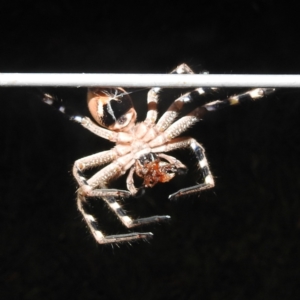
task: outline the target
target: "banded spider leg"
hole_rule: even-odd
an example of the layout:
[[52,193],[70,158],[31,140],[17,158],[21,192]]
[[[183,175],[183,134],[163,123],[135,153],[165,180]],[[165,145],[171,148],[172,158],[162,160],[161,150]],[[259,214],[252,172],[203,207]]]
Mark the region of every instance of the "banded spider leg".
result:
[[[204,179],[204,183],[199,184],[186,188],[180,190],[170,195],[168,199],[176,199],[181,196],[200,192],[200,191],[214,187],[214,180],[207,161],[204,148],[194,139],[188,137],[178,138],[176,140],[176,137],[197,123],[209,111],[215,111],[224,108],[228,106],[241,104],[248,102],[255,101],[272,93],[276,89],[272,88],[257,88],[241,94],[235,95],[223,100],[217,100],[203,105],[195,109],[189,114],[181,118],[174,123],[173,123],[186,102],[198,101],[201,96],[208,92],[212,92],[215,88],[198,88],[182,96],[175,100],[159,120],[155,126],[155,130],[159,132],[163,132],[163,134],[153,139],[149,137],[151,150],[158,153],[171,151],[177,149],[190,148],[194,154],[197,160],[197,167],[201,172]],[[178,69],[188,73],[193,73],[191,69],[183,63],[172,72],[174,73]]]

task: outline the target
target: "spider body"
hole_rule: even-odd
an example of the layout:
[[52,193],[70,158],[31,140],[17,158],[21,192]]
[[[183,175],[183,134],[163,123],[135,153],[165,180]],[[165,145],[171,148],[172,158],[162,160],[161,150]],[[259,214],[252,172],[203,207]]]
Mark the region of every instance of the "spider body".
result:
[[[136,123],[137,114],[134,108],[129,94],[122,88],[105,89],[101,88],[93,88],[88,90],[88,95],[87,99],[90,112],[97,124],[91,121],[88,117],[72,116],[71,119],[79,123],[84,127],[100,137],[115,143],[115,145],[111,150],[105,151],[82,158],[76,161],[73,168],[73,174],[79,186],[77,193],[77,203],[78,207],[97,242],[101,244],[124,242],[150,238],[152,233],[134,233],[106,236],[101,232],[95,218],[84,210],[84,204],[90,196],[103,199],[124,225],[129,228],[148,223],[169,220],[169,216],[156,216],[134,220],[128,216],[117,201],[118,198],[126,198],[130,196],[137,196],[146,187],[152,187],[159,183],[168,182],[177,175],[186,174],[187,167],[175,158],[164,153],[179,149],[190,149],[197,160],[197,167],[203,178],[203,182],[180,190],[170,195],[168,199],[177,199],[182,196],[198,193],[214,186],[214,181],[205,154],[204,148],[193,138],[179,136],[186,130],[197,123],[205,113],[231,105],[238,104],[242,101],[253,101],[261,98],[275,89],[260,88],[222,100],[214,101],[204,105],[200,105],[187,115],[177,119],[186,102],[197,101],[206,93],[213,93],[215,88],[198,88],[176,99],[157,122],[157,105],[161,88],[152,88],[148,93],[148,111],[144,122]],[[121,190],[108,188],[113,180],[127,173],[127,190]],[[182,64],[172,71],[173,74],[192,74],[193,72],[186,64]],[[83,173],[88,169],[100,166],[105,166],[88,180]],[[134,182],[134,174],[143,179],[142,188],[136,188]],[[51,104],[48,97],[45,102]]]

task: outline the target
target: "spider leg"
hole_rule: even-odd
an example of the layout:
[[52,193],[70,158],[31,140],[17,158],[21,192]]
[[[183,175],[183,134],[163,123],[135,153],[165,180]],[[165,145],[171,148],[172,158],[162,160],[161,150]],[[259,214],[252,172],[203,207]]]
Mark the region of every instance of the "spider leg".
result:
[[101,244],[119,242],[129,242],[135,240],[152,238],[152,233],[132,233],[117,235],[104,236],[100,230],[96,219],[90,214],[85,211],[83,204],[86,203],[86,197],[102,197],[112,210],[114,210],[122,221],[126,223],[131,220],[124,212],[115,199],[116,196],[126,197],[130,196],[130,192],[114,189],[93,189],[93,182],[83,177],[83,171],[89,168],[95,167],[109,162],[115,159],[116,153],[112,150],[110,150],[86,157],[76,161],[73,170],[74,175],[80,187],[77,193],[77,206],[97,242]]
[[196,124],[208,111],[215,111],[224,108],[228,106],[242,104],[246,102],[250,102],[255,101],[273,92],[276,89],[270,88],[258,88],[249,91],[245,93],[233,96],[223,100],[219,100],[208,103],[195,109],[187,115],[182,117],[171,125],[163,132],[151,141],[149,143],[150,148],[154,148],[164,144],[170,141],[184,132],[189,128]]
[[[94,217],[90,214],[86,212],[83,206],[86,201],[86,196],[96,197],[107,196],[103,199],[108,203],[110,207],[116,209],[119,217],[122,217],[124,222],[127,216],[123,216],[124,212],[121,208],[118,210],[118,204],[115,200],[114,196],[119,196],[126,197],[130,196],[130,192],[114,189],[101,189],[93,190],[93,186],[90,186],[91,182],[84,177],[83,171],[90,168],[100,166],[110,162],[115,159],[117,154],[114,150],[112,150],[103,152],[80,159],[75,162],[73,169],[74,176],[80,186],[77,192],[77,206],[97,242],[101,244],[124,242],[129,242],[142,239],[149,239],[154,235],[150,232],[142,233],[130,233],[126,234],[105,236],[99,229],[98,224]],[[83,117],[73,114],[64,107],[58,100],[47,94],[44,94],[43,101],[47,104],[52,106],[58,110],[70,119],[77,122],[95,134],[108,140],[115,141],[119,138],[119,134],[100,127],[94,123],[87,117]],[[126,135],[123,139],[126,144]]]
[[118,133],[109,130],[101,127],[94,123],[91,119],[87,117],[83,117],[76,115],[69,119],[78,123],[82,126],[96,135],[105,139],[112,141],[116,141],[117,139]]
[[181,175],[186,173],[187,171],[187,167],[178,160],[175,158],[171,156],[167,155],[163,153],[158,153],[157,156],[164,159],[170,163],[170,164],[175,165],[175,166],[177,169],[177,174]]
[[[200,101],[200,99],[203,95],[208,93],[212,93],[217,88],[198,88],[193,91],[185,94],[176,99],[170,106],[167,111],[163,114],[156,124],[153,129],[148,131],[148,133],[144,136],[143,140],[147,142],[152,140],[158,133],[163,132],[171,125],[178,116],[180,112],[186,103],[194,101]],[[158,94],[161,90],[161,88],[152,88],[148,94],[148,111],[147,116],[145,120],[146,123],[154,125],[157,118],[157,110]],[[181,64],[170,73],[173,74],[194,74],[191,68],[185,64]]]
[[201,172],[204,179],[204,182],[187,188],[181,189],[175,193],[171,194],[169,197],[170,200],[176,199],[181,196],[186,195],[197,193],[198,193],[203,190],[209,189],[214,187],[214,181],[213,177],[209,168],[208,162],[205,155],[205,151],[203,147],[195,140],[194,139],[190,139],[188,140],[189,144],[189,147],[194,153],[196,157],[197,161],[197,166]]
[[198,192],[202,190],[210,188],[214,186],[214,181],[212,176],[205,156],[203,147],[195,140],[190,138],[178,138],[174,140],[175,138],[199,121],[208,111],[218,110],[227,106],[241,104],[245,102],[257,100],[273,92],[274,88],[256,88],[245,93],[230,97],[224,100],[217,100],[204,105],[197,108],[187,115],[179,119],[149,143],[149,145],[152,149],[153,152],[166,152],[180,148],[190,148],[194,153],[198,161],[198,167],[202,172],[204,179],[204,183],[181,190],[169,196],[171,200],[180,196]]
[[212,175],[206,158],[204,149],[195,139],[187,137],[183,137],[175,139],[168,143],[159,147],[152,149],[153,152],[166,152],[178,149],[184,148],[188,148],[192,150],[197,160],[197,167],[202,173],[203,179],[204,177],[204,182],[187,188],[182,189],[171,195],[169,197],[170,200],[176,199],[181,196],[197,193],[201,192],[200,191],[214,187],[214,180]]
[[[123,221],[123,224],[129,228],[145,224],[156,222],[166,221],[170,219],[170,216],[166,215],[162,216],[154,216],[145,218],[141,218],[133,220],[130,222],[126,224]],[[131,194],[137,197],[140,196],[137,194],[142,193],[143,193],[143,189],[137,189],[134,184],[133,175],[135,171],[135,167],[133,167],[131,168],[126,181],[128,190],[132,193]]]
[[110,196],[129,197],[130,195],[129,191],[124,190],[112,189],[108,189],[94,190],[92,186],[88,182],[88,181],[84,176],[83,172],[88,169],[95,167],[101,166],[101,165],[109,163],[117,157],[117,153],[113,149],[108,151],[104,151],[99,153],[82,158],[78,160],[74,163],[73,170],[73,174],[80,187],[88,196],[93,197],[101,197],[105,195]]
[[43,97],[42,101],[47,104],[51,106],[57,110],[65,115],[70,120],[78,123],[88,130],[95,134],[96,135],[108,140],[112,141],[116,141],[119,137],[118,133],[109,130],[101,127],[94,123],[90,118],[82,116],[76,114],[70,109],[66,107],[56,98],[48,94],[44,94]]
[[126,212],[116,200],[115,197],[102,197],[102,198],[117,216],[123,224],[124,225],[128,228],[132,228],[138,226],[156,222],[168,221],[171,217],[167,215],[161,216],[153,216],[144,218],[134,219],[128,216]]
[[[115,161],[102,169],[94,175],[89,179],[86,179],[83,174],[86,169],[102,165],[110,162],[117,157],[117,153],[113,150],[106,151],[77,160],[74,164],[73,169],[73,174],[79,185],[79,192],[85,196],[90,197],[101,197],[105,196],[124,197],[130,197],[130,192],[125,190],[113,189],[108,189],[107,184],[111,179],[117,178],[125,172],[120,161],[121,161],[125,164],[130,162],[129,154],[123,158]],[[100,186],[100,189],[96,188]]]
[[[87,192],[88,196],[95,197],[101,197],[107,204],[115,213],[123,224],[128,228],[130,228],[144,224],[148,224],[153,222],[157,222],[169,220],[170,216],[166,215],[162,216],[155,216],[143,218],[136,219],[134,220],[127,215],[120,205],[115,199],[115,197],[107,197],[106,192],[106,188],[110,180],[117,177],[123,173],[122,169],[119,163],[114,162],[106,167],[100,171],[87,181],[89,185],[95,189],[98,185],[101,189],[88,190]],[[117,189],[118,193],[114,195],[112,191],[113,196],[119,196],[119,192],[125,192]],[[131,194],[127,191],[124,191],[129,194]],[[120,161],[125,159],[121,158]],[[111,196],[110,190],[108,190]],[[125,168],[128,169],[128,167]]]
[[[185,94],[180,97],[174,101],[168,109],[162,116],[157,123],[155,127],[155,128],[158,132],[162,132],[166,130],[174,121],[178,116],[184,105],[186,103],[194,101],[199,101],[201,96],[205,94],[210,93],[214,90],[216,90],[216,88],[202,88],[200,87],[191,92]],[[171,73],[172,74],[194,74],[194,72],[187,64],[183,63],[175,68]]]
[[[89,179],[85,179],[82,175],[82,171],[86,168],[78,169],[82,166],[83,162],[88,163],[90,157],[95,158],[102,159],[102,162],[111,157],[113,150],[100,153],[98,155],[93,155],[87,158],[84,158],[75,162],[73,170],[74,175],[77,180],[80,187],[78,191],[78,195],[77,202],[79,210],[82,214],[93,234],[96,240],[100,243],[106,243],[113,242],[110,237],[108,242],[105,236],[103,241],[103,235],[99,229],[95,218],[86,212],[83,207],[83,203],[86,202],[86,197],[93,197],[102,198],[110,208],[127,228],[131,228],[136,226],[153,222],[168,220],[170,216],[155,216],[147,218],[143,218],[134,220],[129,217],[118,202],[116,201],[116,197],[129,197],[130,193],[129,191],[114,189],[108,189],[107,186],[109,182],[123,174],[133,162],[131,162],[131,155],[125,156],[115,161],[102,169]],[[135,239],[144,239],[153,235],[150,233],[133,233],[126,236],[120,235],[117,237],[118,241],[127,241]],[[93,163],[89,163],[89,168],[90,167]],[[99,165],[99,163],[95,164],[92,166]]]
[[[144,122],[147,124],[153,124],[156,122],[158,113],[157,110],[157,106],[159,99],[159,94],[162,89],[159,87],[154,87],[149,90],[147,98],[148,108],[148,110],[146,118]],[[170,74],[194,74],[194,73],[191,68],[187,65],[183,63],[170,72]]]
[[77,205],[78,209],[82,214],[95,239],[99,244],[105,244],[123,242],[130,242],[132,241],[144,239],[145,240],[150,238],[154,235],[151,232],[141,233],[134,232],[125,234],[114,235],[110,235],[106,236],[99,230],[99,228],[98,224],[96,220],[91,214],[87,213],[83,207],[83,205],[86,201],[86,200],[82,195],[78,194],[77,201]]
[[197,102],[201,103],[201,96],[202,96],[207,93],[213,91],[213,88],[198,88],[193,91],[185,94],[176,99],[170,106],[167,111],[163,114],[157,123],[154,129],[158,132],[164,132],[174,121],[178,116],[183,107],[186,103],[194,101],[199,101]]
[[135,171],[135,167],[132,167],[130,170],[126,180],[127,189],[129,190],[132,195],[133,195],[137,194],[138,190],[135,186],[134,184],[133,175]]
[[246,102],[252,102],[264,97],[274,92],[276,90],[273,88],[256,88],[244,93],[232,96],[226,99],[213,101],[202,106],[208,111],[215,111],[224,108],[228,106],[242,104]]
[[78,123],[82,126],[96,135],[105,139],[109,140],[113,142],[117,142],[117,140],[120,144],[125,143],[129,143],[133,141],[132,135],[129,134],[125,132],[118,132],[103,128],[100,126],[94,123],[90,118],[86,117],[77,116],[73,116],[69,119]]
[[150,89],[147,96],[148,109],[145,121],[144,121],[145,123],[151,125],[156,123],[158,113],[157,110],[157,104],[159,100],[159,93],[161,90],[162,89],[158,87],[154,87]]
[[[246,102],[250,102],[255,101],[275,91],[275,88],[257,88],[244,93],[229,97],[229,98],[222,100],[213,101],[199,107],[189,114],[189,116],[194,116],[200,119],[208,111],[215,111],[224,108],[228,106],[242,104]],[[160,119],[156,125],[155,130],[159,132],[163,132],[169,128],[169,127],[177,117],[184,103],[194,101],[199,101],[200,96],[208,92],[212,92],[215,88],[198,88],[193,91],[182,96],[175,100],[172,104],[167,111]],[[174,127],[178,128],[179,123],[183,124],[182,129],[184,130],[193,125],[197,120],[189,119],[187,123],[184,118]],[[178,136],[178,134],[175,135]]]

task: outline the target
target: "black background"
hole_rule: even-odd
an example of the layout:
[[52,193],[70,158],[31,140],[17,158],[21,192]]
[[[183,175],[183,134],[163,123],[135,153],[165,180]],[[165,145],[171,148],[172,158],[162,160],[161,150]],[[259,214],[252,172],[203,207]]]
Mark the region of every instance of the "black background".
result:
[[[168,199],[168,195],[194,179],[193,157],[187,150],[174,153],[190,167],[191,173],[185,178],[178,178],[147,191],[143,198],[127,200],[125,207],[133,217],[168,213],[172,218],[168,224],[156,224],[139,229],[154,232],[152,241],[117,246],[97,245],[88,231],[76,207],[75,198],[76,185],[70,171],[75,159],[112,147],[111,143],[98,138],[51,109],[39,100],[40,90],[33,88],[0,88],[0,164],[1,168],[0,247],[0,299],[155,299],[279,299],[294,299],[299,296],[300,244],[300,138],[299,134],[300,116],[299,89],[283,89],[256,103],[228,109],[209,115],[187,134],[196,138],[204,145],[211,168],[216,180],[216,188],[172,203]],[[184,61],[198,72],[205,70],[218,74],[298,74],[300,69],[299,16],[296,8],[285,3],[277,4],[272,0],[234,1],[122,1],[63,1],[2,1],[0,12],[0,72],[63,72],[166,73]],[[92,201],[94,211],[103,230],[110,234],[126,232],[113,214],[99,201]],[[59,88],[49,90],[82,113],[86,113],[84,88]],[[145,116],[146,90],[133,93],[140,119]],[[173,90],[161,107],[169,101],[180,94],[181,90]],[[232,90],[220,90],[223,96],[230,94]]]

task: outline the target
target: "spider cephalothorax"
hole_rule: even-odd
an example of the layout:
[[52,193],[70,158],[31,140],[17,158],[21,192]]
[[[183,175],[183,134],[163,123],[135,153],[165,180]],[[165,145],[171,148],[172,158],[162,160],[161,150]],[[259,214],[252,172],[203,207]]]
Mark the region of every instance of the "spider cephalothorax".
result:
[[[203,147],[193,138],[179,136],[190,127],[196,124],[206,112],[220,109],[227,106],[237,104],[241,102],[258,100],[275,89],[267,88],[258,88],[239,95],[235,95],[223,100],[214,101],[198,107],[185,116],[178,117],[185,103],[194,101],[200,103],[199,99],[204,94],[212,92],[213,88],[198,88],[176,99],[157,122],[157,105],[161,88],[152,88],[148,93],[148,111],[144,122],[136,123],[137,114],[129,94],[122,88],[90,88],[88,92],[88,106],[92,116],[101,127],[96,124],[87,117],[74,116],[70,117],[95,134],[105,139],[112,141],[116,144],[112,149],[79,159],[75,163],[73,169],[74,176],[78,183],[77,200],[78,207],[97,242],[101,244],[119,242],[129,242],[135,240],[146,239],[152,236],[151,232],[141,233],[134,232],[125,234],[105,236],[100,230],[95,218],[84,209],[84,204],[90,196],[103,199],[120,220],[128,229],[140,225],[169,219],[169,216],[156,216],[134,220],[128,216],[117,201],[118,197],[125,198],[139,194],[140,189],[135,187],[134,180],[134,174],[142,178],[143,182],[142,187],[152,187],[158,183],[169,182],[174,176],[186,173],[186,166],[174,157],[164,153],[179,149],[191,149],[197,161],[197,167],[203,178],[203,182],[180,190],[170,195],[168,199],[176,199],[182,196],[198,193],[214,186],[214,180],[207,161]],[[126,181],[128,191],[109,188],[114,179],[128,173]],[[182,64],[172,71],[173,74],[192,74],[193,72],[186,64]],[[83,173],[88,169],[100,166],[105,166],[88,180]],[[49,105],[54,101],[46,101]]]

